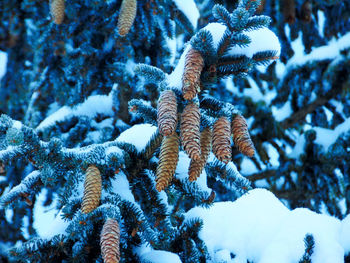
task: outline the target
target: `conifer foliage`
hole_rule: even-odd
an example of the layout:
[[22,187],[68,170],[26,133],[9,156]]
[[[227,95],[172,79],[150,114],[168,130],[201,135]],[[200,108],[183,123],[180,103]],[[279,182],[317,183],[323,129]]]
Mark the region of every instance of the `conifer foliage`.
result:
[[[233,201],[261,182],[292,207],[303,205],[319,212],[322,206],[341,219],[344,215],[339,204],[349,195],[349,133],[341,126],[337,131],[346,132],[325,148],[319,144],[317,133],[321,129],[334,129],[349,118],[349,47],[338,50],[337,56],[320,59],[307,55],[314,49],[326,45],[331,38],[343,36],[350,28],[349,20],[332,23],[338,17],[349,17],[348,1],[258,1],[254,0],[216,1],[119,0],[97,1],[78,0],[22,1],[2,0],[0,4],[0,49],[6,52],[8,59],[5,74],[0,83],[0,223],[0,261],[27,262],[148,262],[152,252],[169,253],[182,262],[207,262],[214,259],[199,234],[203,225],[201,218],[186,220],[186,212],[197,207],[210,207],[215,201]],[[54,211],[52,227],[46,232],[36,223],[43,210]],[[305,45],[305,55],[294,65],[292,44],[296,40]],[[326,21],[323,32],[316,30],[321,11]],[[181,3],[194,6],[197,10],[185,10]],[[5,254],[1,251],[3,242],[10,251]],[[350,206],[350,201],[345,199],[347,212]]]

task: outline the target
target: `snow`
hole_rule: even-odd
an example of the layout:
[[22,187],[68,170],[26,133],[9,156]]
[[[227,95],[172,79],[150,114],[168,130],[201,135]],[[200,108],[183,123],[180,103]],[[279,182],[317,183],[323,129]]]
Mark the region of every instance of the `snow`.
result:
[[248,158],[244,157],[241,164],[241,168],[240,173],[245,176],[253,174],[258,172],[258,168],[257,170],[256,166],[252,160]]
[[329,146],[331,146],[338,138],[341,134],[346,132],[350,130],[350,118],[347,118],[344,122],[339,125],[334,129],[333,130],[320,127],[311,126],[307,125],[305,130],[312,129],[316,131],[317,135],[315,142],[318,144],[322,145],[326,151],[328,150]]
[[0,81],[3,78],[6,73],[6,68],[8,59],[7,55],[8,54],[2,51],[0,51]]
[[[180,151],[179,154],[179,159],[177,167],[175,172],[175,176],[179,179],[183,181],[188,181],[188,170],[190,163],[191,159],[188,156],[184,151]],[[205,171],[204,168],[199,178],[194,182],[192,183],[198,184],[199,188],[204,191],[211,192],[211,190],[207,185],[207,176]]]
[[135,146],[138,152],[140,152],[144,149],[151,138],[153,134],[155,134],[157,130],[157,127],[150,124],[137,124],[121,133],[117,139],[116,141],[118,142],[122,142],[131,144]]
[[281,108],[275,107],[277,106],[272,106],[271,108],[273,115],[274,116],[276,121],[280,122],[284,120],[289,117],[292,113],[293,111],[292,109],[290,100],[288,100]]
[[276,57],[280,55],[281,47],[280,43],[277,37],[274,32],[267,28],[265,27],[259,29],[251,31],[243,31],[244,35],[248,36],[252,42],[245,47],[241,47],[237,46],[231,48],[228,54],[233,55],[241,54],[246,56],[252,58],[255,53],[265,51],[272,51],[270,50],[277,51]]
[[326,19],[323,11],[319,10],[317,11],[318,23],[318,30],[321,37],[324,37],[324,29],[325,21]]
[[213,22],[215,23],[210,23],[202,29],[207,30],[211,33],[213,40],[213,44],[216,50],[218,47],[219,43],[227,28],[225,25],[219,23]]
[[185,59],[186,55],[189,50],[191,46],[190,44],[187,44],[177,64],[177,65],[173,71],[170,75],[168,75],[166,80],[169,87],[177,88],[177,89],[181,90],[182,86],[182,77],[185,65]]
[[12,127],[13,128],[20,130],[22,127],[22,123],[19,121],[14,121]]
[[[277,51],[277,56],[279,56],[281,48],[279,41],[277,37],[270,29],[266,28],[256,30],[252,31],[248,31],[242,32],[246,35],[251,39],[251,43],[245,47],[234,47],[229,50],[229,55],[236,55],[240,54],[245,55],[251,58],[255,53],[262,51],[270,51],[272,50]],[[188,43],[187,43],[183,52],[175,68],[171,74],[167,76],[167,82],[168,86],[179,89],[181,89],[182,85],[182,77],[184,69],[185,63],[185,58],[188,51],[192,46]],[[225,32],[227,28],[225,25],[218,23],[210,23],[202,29],[204,30],[208,30],[211,34],[213,38],[213,44],[215,49],[217,49],[220,41]],[[262,41],[260,40],[265,38],[270,40],[266,41]],[[259,99],[263,99],[262,95]],[[268,98],[269,100],[272,98]]]
[[155,250],[148,245],[143,244],[143,245],[139,247],[134,249],[136,253],[140,256],[142,262],[147,263],[161,263],[165,262],[170,263],[181,263],[181,261],[178,255],[170,252],[168,251],[159,250]]
[[48,206],[43,206],[44,202],[45,202],[47,193],[47,189],[43,189],[37,197],[34,207],[34,219],[33,226],[41,238],[45,238],[50,239],[55,235],[60,234],[64,234],[69,222],[64,221],[62,218],[62,210],[58,212],[56,208],[57,200],[57,196],[55,193],[53,196],[53,202]]
[[89,97],[83,102],[72,108],[67,106],[63,106],[43,120],[36,129],[36,131],[41,131],[54,125],[58,122],[61,122],[69,119],[73,117],[78,117],[85,116],[93,119],[96,115],[101,114],[111,116],[113,116],[114,113],[112,109],[112,92],[108,95],[93,95]]
[[200,16],[199,11],[194,1],[192,0],[185,0],[187,1],[181,0],[173,0],[179,10],[181,10],[184,14],[189,20],[195,29],[197,28],[197,24],[199,16]]
[[349,254],[350,252],[350,214],[342,220],[342,222],[340,234],[340,240],[341,244],[345,251],[345,254]]
[[328,45],[321,46],[313,49],[308,55],[303,52],[304,48],[302,42],[302,33],[299,33],[298,38],[292,42],[292,47],[295,53],[292,58],[288,61],[285,72],[287,72],[291,69],[288,68],[304,65],[303,64],[314,61],[319,61],[327,59],[334,59],[339,56],[341,51],[345,49],[350,47],[350,32],[344,35],[338,39],[333,38]]
[[[269,191],[262,189],[253,189],[234,202],[218,202],[208,209],[196,207],[187,212],[185,216],[186,221],[198,217],[203,219],[203,227],[199,234],[200,238],[205,242],[212,260],[208,262],[223,262],[246,263],[248,259],[250,262],[267,263],[275,262],[284,263],[298,263],[305,251],[304,240],[306,234],[312,234],[315,240],[315,246],[312,258],[312,263],[336,263],[344,262],[344,250],[349,249],[350,243],[348,232],[350,221],[347,217],[343,222],[333,217],[316,213],[304,208],[298,208],[292,211],[287,208]],[[232,260],[229,256],[229,252],[236,256]],[[346,228],[345,233],[341,234],[342,228]]]
[[135,204],[135,200],[130,188],[129,182],[126,176],[123,172],[119,172],[114,179],[111,180],[112,187],[113,191],[113,193],[119,194],[121,198],[131,202]]

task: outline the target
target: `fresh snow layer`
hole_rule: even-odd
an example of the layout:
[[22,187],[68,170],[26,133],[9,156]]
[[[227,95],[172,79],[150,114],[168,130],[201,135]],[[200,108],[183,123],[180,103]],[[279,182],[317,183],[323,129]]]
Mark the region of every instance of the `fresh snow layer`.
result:
[[135,125],[122,133],[121,133],[117,139],[117,142],[123,142],[128,143],[134,145],[139,152],[140,152],[144,149],[151,138],[156,132],[157,131],[157,127],[150,124],[137,124],[139,125]]
[[[239,47],[237,46],[230,49],[229,55],[245,55],[250,58],[256,53],[262,51],[277,51],[276,57],[280,55],[281,46],[277,37],[270,29],[266,28],[262,28],[257,30],[242,32],[246,35],[251,39],[251,43],[245,47]],[[181,89],[182,85],[182,77],[184,69],[186,55],[191,46],[188,42],[175,68],[171,74],[167,76],[167,82],[170,87]],[[225,25],[218,23],[210,23],[202,30],[208,30],[211,34],[213,38],[213,44],[215,49],[217,49],[220,41],[227,27]]]
[[89,97],[83,102],[72,108],[67,106],[63,106],[43,120],[36,129],[37,131],[41,131],[54,125],[58,122],[61,122],[73,117],[88,116],[86,117],[93,118],[99,114],[110,116],[114,115],[112,108],[112,92],[108,95],[93,95]]
[[[185,214],[186,220],[200,217],[203,221],[203,227],[199,234],[200,238],[205,242],[211,257],[211,262],[221,262],[244,263],[248,262],[265,263],[277,262],[282,263],[298,263],[305,251],[304,239],[307,234],[312,234],[315,241],[314,252],[311,259],[313,263],[336,263],[344,262],[344,252],[350,251],[350,216],[341,221],[333,217],[316,213],[304,208],[298,208],[292,211],[287,208],[270,192],[264,189],[253,189],[234,202],[218,202],[208,209],[197,207],[192,209]],[[231,259],[230,254],[231,253],[236,256]]]
[[194,1],[192,0],[173,0],[179,10],[181,10],[184,14],[189,20],[195,29],[197,28],[197,24],[199,17],[200,16],[199,11]]
[[244,55],[248,57],[252,58],[254,54],[259,52],[266,51],[277,51],[276,57],[280,55],[281,47],[280,43],[277,37],[274,32],[267,28],[265,27],[259,29],[251,31],[246,31],[242,33],[250,38],[251,41],[252,42],[245,47],[236,46],[230,49],[229,55]]

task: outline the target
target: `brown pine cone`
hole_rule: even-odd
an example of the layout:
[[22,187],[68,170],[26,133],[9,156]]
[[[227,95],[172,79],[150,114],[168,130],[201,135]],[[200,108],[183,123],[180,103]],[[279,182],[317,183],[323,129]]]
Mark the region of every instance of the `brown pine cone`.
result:
[[179,156],[179,138],[176,132],[171,135],[163,138],[162,144],[160,150],[159,161],[156,173],[156,188],[159,192],[165,189],[168,185],[172,178],[175,173],[176,168]]
[[200,141],[201,145],[201,154],[200,159],[196,160],[191,160],[189,168],[189,181],[195,181],[200,175],[207,161],[207,159],[210,153],[211,149],[212,131],[210,127],[206,127],[201,133]]
[[293,24],[295,21],[296,16],[295,7],[295,0],[280,0],[280,7],[281,7],[284,18],[284,21],[288,23],[289,24]]
[[248,127],[247,123],[244,117],[240,115],[238,115],[232,120],[231,127],[235,146],[245,155],[251,157],[255,154],[255,151],[254,146],[249,134]]
[[181,134],[181,142],[184,149],[191,159],[196,160],[200,159],[200,115],[199,106],[194,103],[189,103],[185,108],[182,113],[181,118],[180,128]]
[[200,77],[202,70],[204,66],[204,60],[200,52],[194,49],[195,48],[190,48],[187,54],[186,54],[184,71],[182,79],[182,90],[183,96],[185,100],[192,100],[197,94],[200,90]]
[[121,6],[117,25],[118,31],[121,36],[125,36],[130,30],[130,29],[134,22],[136,16],[137,6],[137,0],[123,0]]
[[50,12],[53,20],[55,24],[59,25],[60,24],[63,22],[65,14],[65,0],[51,0],[50,3]]
[[171,135],[175,130],[176,129],[177,117],[177,102],[176,97],[173,91],[169,90],[165,90],[167,91],[162,92],[158,101],[157,115],[157,119],[158,127],[159,131],[162,135],[167,136]]
[[231,129],[230,124],[227,118],[225,117],[220,117],[215,123],[213,127],[212,148],[213,152],[217,158],[221,161],[225,163],[228,163],[231,159],[231,143],[230,139],[231,135]]
[[307,23],[311,22],[312,18],[312,4],[310,0],[306,0],[301,7],[301,12],[300,19],[303,21],[301,22]]
[[104,224],[101,233],[100,240],[101,254],[104,261],[104,263],[118,263],[120,260],[120,228],[118,222],[114,219],[108,218]]
[[84,192],[82,205],[81,209],[82,213],[86,214],[91,212],[96,208],[99,206],[101,195],[102,181],[99,169],[95,166],[91,165],[87,168],[86,172],[86,176],[84,184]]

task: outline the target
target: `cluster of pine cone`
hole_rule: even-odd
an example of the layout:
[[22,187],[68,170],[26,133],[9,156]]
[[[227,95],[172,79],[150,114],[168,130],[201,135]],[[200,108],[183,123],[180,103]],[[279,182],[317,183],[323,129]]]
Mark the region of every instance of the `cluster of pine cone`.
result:
[[[101,252],[104,263],[118,263],[120,259],[120,228],[118,223],[115,219],[109,218],[105,221],[102,229],[100,239]],[[98,168],[94,165],[90,165],[87,169],[85,178],[83,200],[81,208],[82,213],[87,214],[93,211],[99,206],[101,197],[102,184],[102,180],[100,172]]]
[[[137,0],[123,0],[121,6],[117,26],[120,36],[125,36],[130,31],[131,27],[133,24],[136,16],[137,6]],[[50,11],[52,18],[53,22],[58,25],[62,24],[64,20],[65,12],[65,0],[50,0]]]
[[[227,163],[232,159],[231,144],[231,134],[237,148],[244,154],[251,157],[255,152],[253,144],[248,131],[247,123],[243,116],[238,114],[233,117],[231,121],[225,116],[218,118],[212,127],[205,127],[200,132],[200,122],[201,116],[199,106],[193,100],[200,91],[200,76],[204,66],[204,60],[200,52],[191,47],[186,55],[185,66],[182,81],[182,94],[186,105],[181,114],[178,114],[178,107],[176,95],[172,90],[166,90],[161,93],[158,103],[157,116],[157,120],[159,132],[164,136],[161,146],[159,161],[156,174],[156,189],[160,191],[164,190],[170,182],[175,172],[179,155],[179,150],[180,140],[185,152],[187,153],[191,160],[189,168],[189,180],[194,181],[199,177],[207,161],[210,151],[212,151],[219,161]],[[180,137],[176,131],[178,117],[180,121]]]

